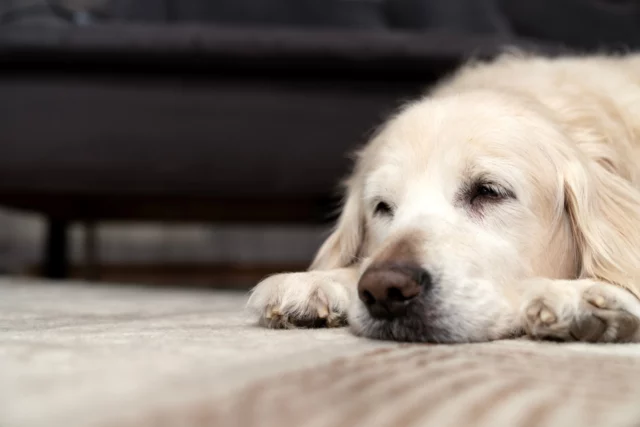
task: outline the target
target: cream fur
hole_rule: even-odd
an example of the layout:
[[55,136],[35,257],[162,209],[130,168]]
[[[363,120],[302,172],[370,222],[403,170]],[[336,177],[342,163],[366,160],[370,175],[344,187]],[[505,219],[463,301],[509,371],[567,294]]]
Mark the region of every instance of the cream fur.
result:
[[[471,63],[392,117],[358,154],[355,169],[347,182],[345,204],[336,229],[321,247],[309,273],[274,276],[256,286],[249,303],[266,326],[297,326],[300,315],[341,320],[347,313],[353,333],[376,338],[421,341],[485,341],[527,333],[533,337],[607,342],[639,341],[640,283],[640,55],[549,58],[509,54],[488,63]],[[360,274],[392,241],[411,235],[421,266],[438,277],[428,303],[433,312],[420,332],[400,323],[389,324],[370,318],[354,292]],[[464,186],[486,178],[513,193],[516,197],[478,207],[467,202],[463,194]],[[393,218],[381,218],[372,213],[381,199],[393,206]],[[336,291],[335,286],[347,288],[345,292]]]

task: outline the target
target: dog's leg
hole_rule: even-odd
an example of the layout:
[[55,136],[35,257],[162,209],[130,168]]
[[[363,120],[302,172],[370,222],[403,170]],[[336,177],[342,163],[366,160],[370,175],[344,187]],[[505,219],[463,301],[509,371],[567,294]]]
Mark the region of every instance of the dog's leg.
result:
[[615,285],[594,280],[564,280],[535,279],[526,281],[523,290],[524,297],[520,312],[521,322],[528,335],[537,339],[551,339],[563,341],[605,342],[611,343],[624,342],[640,342],[640,301],[628,291]]
[[247,305],[259,318],[259,323],[263,326],[271,328],[322,327],[337,327],[347,325],[347,311],[352,300],[357,297],[357,286],[359,275],[359,268],[353,267],[331,270],[317,270],[305,272],[279,274],[266,278],[251,291],[251,296]]

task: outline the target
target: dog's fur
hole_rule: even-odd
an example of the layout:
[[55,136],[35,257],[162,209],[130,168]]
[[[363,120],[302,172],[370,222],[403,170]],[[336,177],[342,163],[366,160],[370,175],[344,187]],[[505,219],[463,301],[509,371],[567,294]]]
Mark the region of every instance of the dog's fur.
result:
[[[355,169],[346,184],[346,199],[336,228],[319,251],[309,272],[274,275],[255,287],[249,303],[265,326],[286,327],[343,324],[347,318],[353,333],[374,338],[434,342],[473,342],[527,335],[539,338],[607,342],[640,341],[640,117],[640,55],[549,58],[509,54],[488,63],[470,63],[416,102],[411,103],[390,119],[358,154]],[[407,316],[392,320],[373,319],[356,296],[359,277],[377,258],[391,254],[399,245],[410,249],[413,259],[433,277],[432,289],[420,296],[420,301]]]

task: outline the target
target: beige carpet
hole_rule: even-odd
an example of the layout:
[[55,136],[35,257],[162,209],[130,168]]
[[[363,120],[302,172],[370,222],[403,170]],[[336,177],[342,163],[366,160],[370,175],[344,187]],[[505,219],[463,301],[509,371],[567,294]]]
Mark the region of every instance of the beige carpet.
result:
[[183,292],[83,284],[40,283],[0,280],[0,427],[206,427],[232,427],[481,426],[640,426],[640,345],[603,346],[542,344],[520,341],[454,346],[405,345],[368,341],[350,336],[346,330],[270,331],[253,327],[243,314],[244,295],[209,292]]

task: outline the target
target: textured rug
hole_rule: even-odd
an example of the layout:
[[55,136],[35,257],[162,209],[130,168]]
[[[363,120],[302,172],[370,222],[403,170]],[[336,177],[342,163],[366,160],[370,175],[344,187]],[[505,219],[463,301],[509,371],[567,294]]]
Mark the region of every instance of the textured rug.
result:
[[566,345],[520,341],[507,341],[476,345],[438,346],[377,342],[355,338],[345,330],[270,331],[254,327],[242,311],[245,295],[219,292],[174,291],[89,284],[0,280],[0,427],[184,427],[229,427],[484,426],[640,426],[640,345]]

